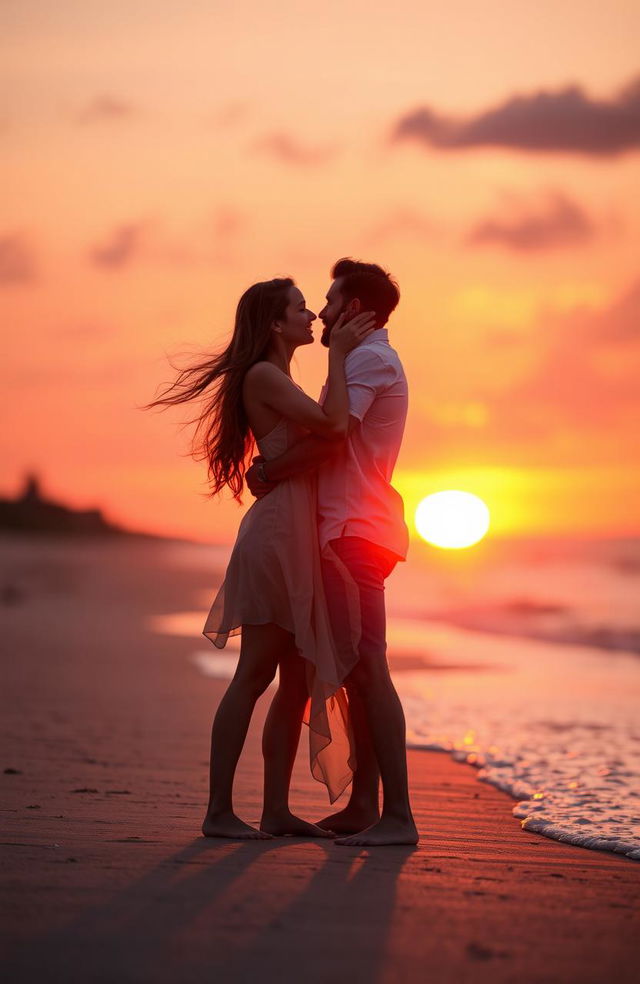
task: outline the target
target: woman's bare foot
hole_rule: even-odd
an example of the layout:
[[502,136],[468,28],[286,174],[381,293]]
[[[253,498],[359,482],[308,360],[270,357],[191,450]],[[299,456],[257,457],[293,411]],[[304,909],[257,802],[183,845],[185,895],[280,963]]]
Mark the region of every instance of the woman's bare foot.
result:
[[418,832],[412,819],[402,820],[396,818],[383,816],[379,821],[368,828],[354,835],[336,839],[335,843],[341,846],[376,846],[399,845],[414,845],[418,843]]
[[229,811],[224,813],[214,814],[208,813],[202,825],[202,832],[205,837],[217,837],[247,840],[267,840],[272,838],[269,833],[257,829],[242,821],[233,812]]
[[277,836],[289,836],[323,838],[331,838],[332,834],[315,824],[304,820],[287,811],[283,813],[264,813],[260,825],[260,829],[270,835]]
[[376,823],[380,818],[379,810],[375,807],[364,807],[353,805],[349,803],[345,808],[318,821],[317,826],[340,835],[354,834],[362,831]]

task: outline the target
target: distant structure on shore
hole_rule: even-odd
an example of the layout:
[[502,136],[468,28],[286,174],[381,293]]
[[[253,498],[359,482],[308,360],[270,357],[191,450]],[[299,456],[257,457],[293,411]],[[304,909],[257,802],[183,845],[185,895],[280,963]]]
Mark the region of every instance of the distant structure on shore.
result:
[[76,510],[59,503],[49,500],[43,496],[39,479],[36,475],[29,473],[26,477],[23,491],[14,499],[0,498],[0,529],[25,532],[94,535],[124,535],[129,532],[107,521],[99,509]]

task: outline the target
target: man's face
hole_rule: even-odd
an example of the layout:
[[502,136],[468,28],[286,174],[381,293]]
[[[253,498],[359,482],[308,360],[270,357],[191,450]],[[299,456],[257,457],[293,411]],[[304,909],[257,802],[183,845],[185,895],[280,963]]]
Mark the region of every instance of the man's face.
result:
[[326,303],[324,307],[320,312],[318,316],[324,325],[321,337],[321,344],[328,348],[331,332],[339,316],[345,311],[350,314],[354,314],[358,312],[359,308],[359,302],[355,299],[345,304],[341,290],[341,278],[333,281],[326,295]]

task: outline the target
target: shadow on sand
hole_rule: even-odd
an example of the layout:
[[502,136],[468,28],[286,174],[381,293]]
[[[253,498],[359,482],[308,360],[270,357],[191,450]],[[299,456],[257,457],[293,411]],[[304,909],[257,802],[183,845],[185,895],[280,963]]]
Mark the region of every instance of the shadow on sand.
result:
[[103,904],[87,910],[62,929],[44,934],[15,950],[9,961],[12,981],[69,982],[220,982],[323,981],[344,979],[344,952],[355,949],[361,956],[356,977],[349,975],[350,984],[376,981],[382,966],[396,900],[396,883],[403,866],[415,848],[393,847],[374,852],[336,847],[331,841],[287,839],[251,843],[197,839]]

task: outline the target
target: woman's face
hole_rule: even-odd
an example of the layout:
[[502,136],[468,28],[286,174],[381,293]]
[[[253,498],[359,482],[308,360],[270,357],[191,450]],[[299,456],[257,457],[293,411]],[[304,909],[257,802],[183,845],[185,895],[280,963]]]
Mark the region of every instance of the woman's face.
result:
[[311,325],[317,316],[307,308],[305,299],[298,287],[294,286],[289,289],[289,300],[284,319],[276,323],[282,338],[286,343],[295,347],[312,343],[314,338]]

